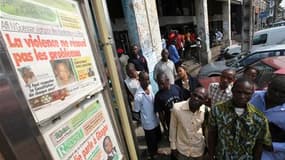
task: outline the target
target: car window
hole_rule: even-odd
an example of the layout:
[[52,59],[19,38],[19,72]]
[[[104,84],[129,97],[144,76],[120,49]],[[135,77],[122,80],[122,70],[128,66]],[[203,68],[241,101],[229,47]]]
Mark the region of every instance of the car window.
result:
[[[269,82],[272,77],[273,73],[276,69],[275,69],[270,66],[269,66],[261,61],[259,61],[250,65],[258,70],[258,74],[255,83],[257,85],[257,89],[262,89],[266,88]],[[236,77],[239,78],[243,76],[243,74],[245,67],[243,67],[237,71]]]
[[274,51],[258,52],[254,53],[247,56],[243,58],[237,62],[239,67],[246,66],[258,61],[264,58],[268,57],[279,56],[284,55],[284,51],[282,50],[276,50],[278,51]]
[[273,23],[272,26],[275,27],[280,26],[284,26],[285,25],[285,21],[280,21],[282,22]]
[[246,57],[240,60],[239,64],[242,66],[246,66],[255,62],[259,60],[264,57],[267,57],[271,54],[273,54],[273,52],[260,52],[262,53],[257,53],[249,55]]
[[254,66],[253,67],[258,69],[259,73],[257,76],[257,80],[256,83],[259,89],[260,88],[266,88],[269,82],[273,75],[273,73],[276,69],[260,61],[250,66]]
[[252,45],[254,45],[265,44],[267,41],[267,34],[262,34],[260,35],[254,36]]

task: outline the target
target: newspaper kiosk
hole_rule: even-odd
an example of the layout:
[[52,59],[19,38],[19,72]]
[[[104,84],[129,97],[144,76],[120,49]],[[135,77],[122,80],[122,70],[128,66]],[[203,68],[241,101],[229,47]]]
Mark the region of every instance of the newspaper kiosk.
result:
[[119,133],[110,102],[110,98],[106,92],[101,58],[99,54],[98,44],[90,32],[94,22],[86,21],[91,19],[88,15],[88,1],[64,0],[1,0],[0,17],[1,28],[0,33],[0,115],[0,150],[0,158],[12,160],[12,159],[39,160],[49,159],[60,160],[95,160],[112,159],[117,160],[126,158],[125,144]]

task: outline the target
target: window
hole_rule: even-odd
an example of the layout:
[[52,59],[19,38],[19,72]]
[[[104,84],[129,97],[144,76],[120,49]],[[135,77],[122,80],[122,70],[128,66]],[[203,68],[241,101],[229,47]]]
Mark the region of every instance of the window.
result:
[[271,51],[257,52],[244,56],[246,55],[241,55],[238,61],[232,62],[234,63],[229,62],[225,62],[227,63],[226,65],[231,67],[239,69],[248,65],[250,65],[258,61],[259,61],[264,58],[270,57],[281,56],[285,56],[285,51],[283,50],[273,50]]
[[251,45],[255,45],[264,44],[267,42],[267,34],[262,34],[260,35],[254,36],[253,40],[253,44]]
[[252,65],[254,67],[258,69],[259,71],[259,73],[257,77],[257,81],[256,82],[258,87],[262,89],[262,88],[266,88],[271,79],[273,75],[273,73],[276,69],[263,63],[260,61]]
[[270,52],[259,52],[249,55],[244,58],[240,60],[239,64],[242,66],[246,66],[251,64],[263,58],[272,56],[275,53],[272,51]]
[[246,66],[256,62],[264,58],[271,57],[280,56],[285,54],[284,50],[276,50],[274,51],[258,52],[251,54],[240,60],[238,63],[239,66]]
[[285,25],[285,21],[280,21],[282,22],[277,22],[272,24],[273,27],[282,26],[284,26]]

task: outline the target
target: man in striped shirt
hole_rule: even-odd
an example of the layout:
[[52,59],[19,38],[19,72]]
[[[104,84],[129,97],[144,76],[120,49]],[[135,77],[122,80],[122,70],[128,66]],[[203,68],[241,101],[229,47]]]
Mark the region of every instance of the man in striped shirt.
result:
[[210,84],[208,89],[209,97],[211,100],[211,107],[215,106],[216,103],[223,102],[228,100],[232,98],[232,93],[231,91],[232,85],[235,79],[235,74],[236,74],[235,70],[230,69],[227,69],[223,70],[220,78],[220,82],[218,83],[212,83]]

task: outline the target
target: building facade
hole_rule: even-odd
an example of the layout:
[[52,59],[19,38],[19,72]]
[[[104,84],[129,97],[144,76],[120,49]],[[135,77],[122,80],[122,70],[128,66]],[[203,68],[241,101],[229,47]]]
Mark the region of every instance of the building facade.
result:
[[[224,41],[227,45],[231,44],[232,34],[241,34],[241,1],[237,0],[202,0],[204,1],[196,0],[157,0],[152,4],[145,0],[128,0],[116,1],[107,0],[108,7],[115,39],[117,47],[124,48],[128,53],[130,44],[136,43],[140,45],[144,52],[148,52],[155,51],[156,57],[160,58],[160,48],[156,43],[152,43],[147,46],[143,37],[140,38],[141,28],[145,28],[143,30],[147,30],[146,28],[152,28],[149,32],[152,37],[150,41],[153,42],[157,42],[161,37],[157,38],[154,36],[158,31],[160,35],[166,35],[171,30],[176,30],[180,33],[184,34],[188,31],[195,31],[198,36],[202,39],[202,60],[205,64],[211,59],[210,46],[214,32],[218,30],[222,31],[224,35]],[[157,23],[159,29],[152,30]],[[141,21],[145,21],[142,24]]]

